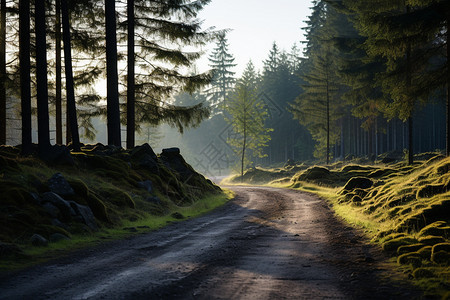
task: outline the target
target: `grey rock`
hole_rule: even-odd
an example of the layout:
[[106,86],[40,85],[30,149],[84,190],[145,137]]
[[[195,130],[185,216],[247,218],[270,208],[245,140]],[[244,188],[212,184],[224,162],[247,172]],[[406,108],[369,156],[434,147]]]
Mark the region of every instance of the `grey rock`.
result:
[[56,206],[49,202],[47,202],[42,205],[42,206],[45,211],[51,216],[54,218],[58,218],[59,217],[61,212],[60,211]]
[[52,225],[55,226],[62,228],[66,230],[68,229],[68,226],[60,221],[59,219],[55,218],[56,219],[52,219]]
[[41,156],[43,160],[49,163],[60,165],[68,165],[72,166],[76,163],[75,162],[70,153],[70,149],[67,147],[63,145],[54,145],[50,147],[44,152],[46,153],[42,153]]
[[74,195],[75,193],[74,191],[67,181],[61,173],[56,173],[48,180],[48,184],[51,192],[53,192],[63,197],[65,196]]
[[69,240],[71,239],[67,236],[63,234],[59,233],[54,233],[52,234],[51,234],[49,238],[50,242],[57,242],[61,240]]
[[57,194],[53,192],[47,192],[43,194],[42,199],[42,203],[44,204],[47,202],[51,203],[59,209],[61,213],[61,218],[63,221],[67,221],[71,219],[72,216],[76,215],[75,211],[72,208],[68,201],[65,200]]
[[70,205],[75,212],[77,216],[80,216],[84,224],[86,224],[89,228],[93,230],[97,230],[98,228],[94,215],[91,209],[87,206],[82,205],[75,203],[77,202],[70,201]]
[[49,241],[42,236],[38,234],[34,234],[31,238],[30,240],[33,246],[40,246],[38,247],[47,246]]
[[4,258],[17,255],[21,255],[23,254],[21,250],[18,246],[14,244],[6,243],[0,241],[0,258]]
[[160,157],[164,164],[171,169],[177,172],[181,177],[184,182],[188,181],[195,173],[195,172],[190,165],[188,165],[180,153],[180,148],[171,148],[163,149]]
[[169,156],[173,156],[180,155],[180,149],[176,147],[171,147],[173,148],[168,148],[162,149],[162,155]]
[[141,167],[146,168],[152,170],[157,169],[158,165],[157,164],[156,158],[155,160],[151,155],[147,154],[144,155],[138,159],[138,165]]
[[152,182],[150,180],[146,180],[144,181],[138,182],[138,186],[144,189],[148,192],[151,192],[152,190]]
[[149,202],[157,205],[161,204],[161,202],[159,198],[155,196],[151,196],[153,197],[148,197],[144,200],[147,202]]
[[38,194],[33,192],[30,193],[32,199],[38,204],[40,204],[41,199],[40,198]]
[[137,146],[131,150],[130,155],[134,158],[143,157],[141,156],[148,155],[155,160],[157,159],[157,156],[151,147],[148,143],[146,143],[140,146]]

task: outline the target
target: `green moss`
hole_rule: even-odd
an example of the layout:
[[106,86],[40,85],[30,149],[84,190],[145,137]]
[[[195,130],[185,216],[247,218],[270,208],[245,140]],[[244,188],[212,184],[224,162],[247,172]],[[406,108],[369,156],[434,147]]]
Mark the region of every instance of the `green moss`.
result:
[[446,251],[437,251],[436,253],[434,250],[431,256],[431,261],[437,264],[442,265],[446,265],[446,266],[450,265],[450,253]]
[[398,247],[397,252],[399,255],[411,252],[415,252],[424,247],[425,245],[421,243],[416,243],[418,244],[405,245]]
[[423,258],[421,259],[431,260],[432,246],[425,246],[418,250],[417,253]]
[[110,223],[111,221],[107,212],[107,210],[105,205],[95,194],[91,193],[90,193],[88,197],[86,198],[87,202],[87,204],[91,209],[95,217],[101,221]]
[[403,236],[401,237],[396,238],[386,241],[383,245],[383,250],[388,251],[397,251],[397,249],[401,246],[407,245],[411,245],[417,243],[417,240],[413,238],[407,236]]
[[445,239],[441,236],[423,236],[419,238],[419,242],[424,244],[432,246],[433,245],[438,244],[436,243],[441,243],[445,242]]
[[413,273],[414,278],[418,279],[431,278],[435,277],[436,275],[433,271],[433,269],[429,268],[417,268]]
[[112,188],[102,187],[98,192],[105,201],[109,202],[119,207],[126,207],[134,209],[135,208],[135,204],[129,194],[123,191],[116,188]]
[[447,222],[443,221],[437,221],[422,228],[419,233],[420,236],[431,236],[429,235],[436,236],[440,236],[446,238],[448,238],[450,234],[450,226],[447,226]]
[[407,253],[400,255],[397,259],[397,263],[402,264],[409,264],[413,266],[413,268],[417,268],[421,266],[422,264],[422,259],[420,255],[416,252],[409,252],[411,253]]
[[434,245],[432,249],[432,253],[434,253],[439,251],[443,251],[450,252],[450,243],[440,243],[435,245]]

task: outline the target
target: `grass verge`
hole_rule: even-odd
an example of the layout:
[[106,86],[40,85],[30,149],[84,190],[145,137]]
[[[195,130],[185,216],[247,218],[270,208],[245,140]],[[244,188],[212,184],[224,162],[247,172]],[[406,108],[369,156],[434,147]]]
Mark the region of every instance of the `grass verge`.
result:
[[[337,215],[349,224],[363,231],[373,244],[377,244],[392,257],[391,261],[412,279],[414,283],[423,289],[426,295],[442,297],[446,299],[450,298],[450,159],[436,153],[427,153],[416,156],[414,165],[408,165],[403,162],[370,164],[339,163],[329,166],[309,166],[298,171],[288,180],[280,176],[287,173],[279,169],[268,169],[254,168],[247,171],[243,178],[247,178],[252,183],[266,184],[272,186],[297,189],[318,195],[327,200]],[[229,181],[239,183],[242,177],[236,176]]]
[[184,220],[201,216],[225,204],[235,196],[231,190],[224,189],[223,193],[207,195],[189,206],[180,207],[172,204],[169,209],[171,213],[163,216],[156,216],[148,214],[136,221],[124,221],[120,227],[108,228],[104,228],[99,231],[83,234],[73,234],[70,240],[63,240],[48,244],[46,247],[25,247],[20,258],[10,260],[0,260],[0,272],[8,272],[15,271],[50,260],[67,255],[74,251],[82,249],[96,246],[109,241],[127,238],[160,229],[172,223],[184,221]]

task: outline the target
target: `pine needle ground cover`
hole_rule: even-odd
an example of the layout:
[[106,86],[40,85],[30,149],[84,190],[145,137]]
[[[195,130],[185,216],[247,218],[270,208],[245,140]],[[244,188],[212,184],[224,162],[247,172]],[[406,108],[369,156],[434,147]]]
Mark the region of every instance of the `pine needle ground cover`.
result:
[[[428,294],[450,297],[450,159],[435,153],[417,155],[414,165],[408,165],[404,162],[389,164],[374,164],[370,165],[337,163],[329,166],[296,166],[301,170],[297,172],[288,180],[292,167],[267,170],[258,168],[248,170],[244,175],[244,179],[254,183],[293,188],[315,193],[327,199],[337,214],[350,224],[363,230],[373,242],[380,245],[398,264],[402,270],[410,275]],[[240,177],[236,176],[227,181],[240,183]]]
[[37,262],[53,258],[76,248],[91,246],[102,241],[126,237],[163,227],[169,223],[200,215],[221,205],[233,197],[231,192],[222,190],[200,174],[184,161],[177,148],[167,149],[157,156],[147,144],[129,150],[113,149],[99,144],[84,146],[81,152],[69,153],[64,162],[54,163],[46,163],[34,156],[20,157],[18,148],[10,147],[0,147],[0,270],[12,270]]

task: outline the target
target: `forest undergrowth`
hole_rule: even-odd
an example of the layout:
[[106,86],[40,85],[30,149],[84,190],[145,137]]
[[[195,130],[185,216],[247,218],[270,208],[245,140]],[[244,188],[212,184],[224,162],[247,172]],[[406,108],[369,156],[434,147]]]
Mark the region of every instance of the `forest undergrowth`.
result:
[[50,163],[33,156],[21,157],[19,148],[4,146],[0,148],[0,271],[9,271],[21,268],[66,254],[75,249],[96,245],[100,242],[122,238],[160,228],[170,223],[203,214],[223,204],[233,196],[230,191],[224,191],[196,171],[183,159],[178,148],[164,149],[160,155],[156,155],[147,143],[129,150],[97,144],[83,146],[80,152],[64,152],[57,160]]
[[404,160],[387,164],[382,163],[358,164],[354,161],[334,163],[328,166],[290,163],[281,168],[268,169],[254,168],[247,170],[243,177],[235,176],[227,179],[227,183],[267,184],[273,186],[292,188],[314,193],[328,200],[336,214],[365,233],[372,243],[377,244],[395,260],[399,268],[424,290],[426,295],[439,295],[446,299],[450,296],[450,158],[446,158],[438,153],[426,153],[415,156],[415,162],[408,166]]

